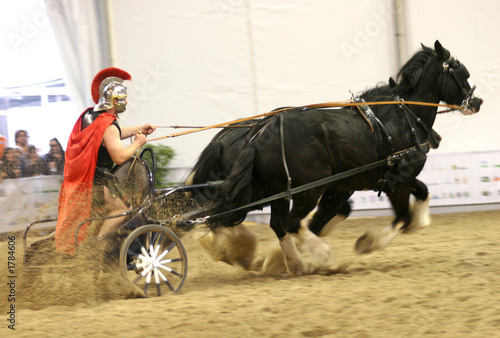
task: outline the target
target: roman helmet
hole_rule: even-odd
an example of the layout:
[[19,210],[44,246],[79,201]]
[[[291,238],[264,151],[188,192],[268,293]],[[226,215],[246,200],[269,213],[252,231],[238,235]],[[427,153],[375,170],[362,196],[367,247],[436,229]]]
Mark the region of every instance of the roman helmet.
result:
[[93,111],[99,111],[111,109],[115,106],[114,99],[117,98],[116,111],[118,113],[124,112],[126,108],[127,88],[122,83],[126,80],[131,80],[131,75],[125,71],[114,67],[110,67],[99,72],[95,77],[92,83],[92,97],[96,105]]

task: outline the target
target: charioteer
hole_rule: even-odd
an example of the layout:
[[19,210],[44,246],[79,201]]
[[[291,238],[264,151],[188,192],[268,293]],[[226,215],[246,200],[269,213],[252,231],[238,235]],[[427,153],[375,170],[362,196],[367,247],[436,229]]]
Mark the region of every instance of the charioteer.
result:
[[[64,180],[60,191],[58,210],[58,219],[55,238],[56,248],[59,253],[73,255],[75,251],[75,231],[81,222],[91,217],[91,212],[104,216],[118,215],[130,210],[126,197],[111,170],[114,164],[122,164],[133,156],[147,141],[146,137],[155,131],[156,127],[147,123],[142,125],[130,127],[120,127],[117,120],[118,116],[126,110],[127,100],[127,88],[122,84],[126,80],[131,80],[131,75],[125,71],[118,68],[106,68],[98,73],[95,77],[92,84],[92,97],[97,106],[86,109],[77,120],[70,135],[65,156]],[[89,236],[101,236],[115,229],[124,221],[123,217],[108,218],[97,227],[87,222],[78,232],[78,243],[82,242]],[[123,147],[121,140],[133,137],[133,141],[130,145]]]

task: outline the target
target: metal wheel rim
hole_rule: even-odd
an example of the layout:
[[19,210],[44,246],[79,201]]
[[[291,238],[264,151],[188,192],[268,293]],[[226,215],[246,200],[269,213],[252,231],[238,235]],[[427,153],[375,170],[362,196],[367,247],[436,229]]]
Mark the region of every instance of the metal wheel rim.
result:
[[155,295],[160,296],[166,292],[176,293],[181,289],[187,276],[187,257],[186,252],[179,238],[169,229],[159,225],[146,225],[138,228],[128,235],[121,249],[120,256],[120,266],[122,274],[133,286],[138,288],[147,296]]

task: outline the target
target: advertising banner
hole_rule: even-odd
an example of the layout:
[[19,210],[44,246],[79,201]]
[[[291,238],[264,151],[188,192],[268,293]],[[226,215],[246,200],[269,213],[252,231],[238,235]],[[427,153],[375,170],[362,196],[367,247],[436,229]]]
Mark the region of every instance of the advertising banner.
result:
[[[431,198],[430,206],[449,206],[500,203],[500,151],[489,151],[485,152],[456,153],[444,154],[429,154],[426,165],[417,178],[427,185]],[[390,203],[383,192],[379,197],[377,192],[356,192],[351,198],[354,210],[377,209],[391,208]]]

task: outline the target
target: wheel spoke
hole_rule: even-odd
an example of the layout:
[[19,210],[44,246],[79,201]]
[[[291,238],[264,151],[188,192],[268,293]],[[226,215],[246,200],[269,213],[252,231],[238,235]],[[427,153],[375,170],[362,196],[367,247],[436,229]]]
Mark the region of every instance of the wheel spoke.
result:
[[168,253],[173,247],[177,245],[177,241],[176,243],[175,241],[171,243],[165,251]]
[[155,283],[158,284],[160,283],[158,272],[158,269],[156,268],[153,270],[154,272]]
[[157,243],[158,235],[159,233],[158,232],[154,232],[152,236],[151,243]]
[[165,235],[166,234],[162,232],[162,233],[159,234],[157,241],[154,242],[156,243],[162,243],[163,241],[163,239]]
[[170,273],[175,275],[179,277],[182,277],[182,274],[177,273],[176,271],[172,269],[167,266],[161,265],[160,264],[158,268],[161,268],[169,272]]
[[154,262],[153,261],[153,260],[149,255],[145,256],[141,254],[140,253],[137,257],[140,261],[150,263]]
[[155,282],[157,287],[157,293],[159,297],[161,295],[160,286],[160,280],[158,272],[158,269],[155,268],[154,271],[155,278]]
[[162,253],[157,259],[160,260],[171,251],[171,250],[177,243],[178,242],[174,242],[172,243],[166,248],[168,249],[165,249]]
[[130,283],[140,288],[146,296],[152,284],[156,284],[156,291],[151,292],[156,296],[162,295],[162,287],[166,288],[161,284],[165,283],[168,288],[163,290],[163,295],[168,290],[175,292],[181,288],[186,278],[187,268],[187,258],[184,248],[176,235],[170,230],[158,225],[145,225],[139,227],[130,233],[122,246],[120,253],[120,265],[122,270],[122,274],[127,278]]
[[158,269],[158,273],[160,277],[163,281],[166,281],[167,279],[167,277],[159,270]]
[[156,258],[156,252],[152,244],[149,245],[149,250],[150,256],[152,259],[153,262]]
[[172,292],[174,292],[175,289],[174,288],[168,280],[166,280],[164,281],[167,286],[169,287]]
[[151,270],[153,269],[153,265],[148,265],[141,273],[141,275],[147,278],[149,278],[150,279],[146,281],[149,283],[151,276]]
[[158,255],[160,248],[160,244],[156,244],[154,250],[154,255],[156,261],[158,259]]
[[[147,250],[143,245],[141,248],[141,251],[142,255],[141,259],[145,259],[147,256],[149,259],[150,255],[149,252]],[[140,257],[140,254],[139,255]]]
[[183,261],[183,258],[176,258],[172,259],[169,259],[160,261],[159,264],[163,264],[177,262]]

